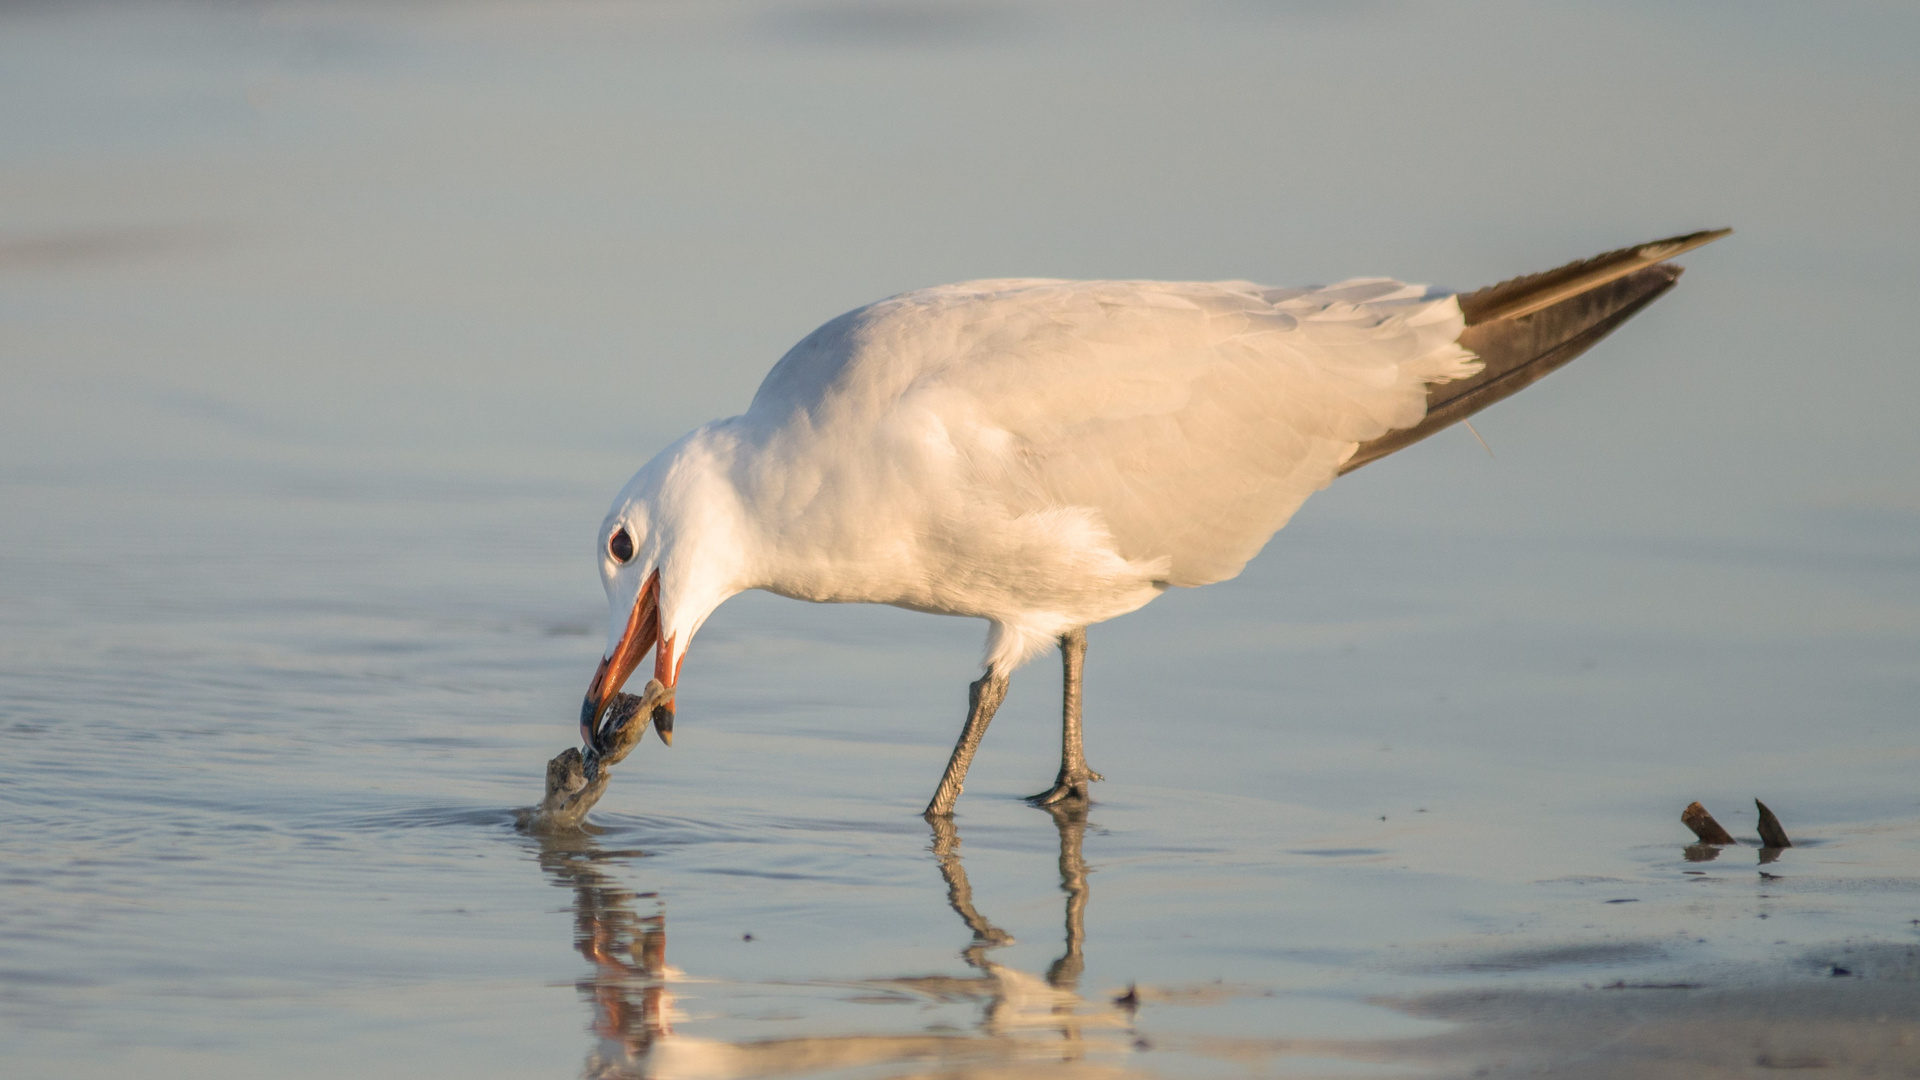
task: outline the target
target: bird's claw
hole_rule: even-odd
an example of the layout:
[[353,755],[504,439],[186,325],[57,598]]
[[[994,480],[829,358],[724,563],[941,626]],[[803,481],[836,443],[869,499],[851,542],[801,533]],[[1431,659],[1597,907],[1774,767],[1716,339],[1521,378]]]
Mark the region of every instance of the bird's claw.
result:
[[1105,779],[1102,775],[1087,769],[1082,773],[1072,774],[1062,771],[1052,789],[1027,797],[1026,801],[1036,806],[1044,807],[1069,802],[1090,802],[1089,783]]

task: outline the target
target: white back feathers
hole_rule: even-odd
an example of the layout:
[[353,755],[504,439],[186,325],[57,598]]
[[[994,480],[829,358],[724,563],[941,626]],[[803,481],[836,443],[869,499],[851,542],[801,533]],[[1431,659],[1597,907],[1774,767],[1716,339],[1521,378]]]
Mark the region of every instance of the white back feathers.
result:
[[1066,630],[1133,611],[1169,585],[1194,586],[1232,578],[1313,491],[1326,486],[1360,443],[1423,418],[1428,384],[1472,375],[1479,364],[1455,343],[1464,324],[1455,298],[1386,279],[1361,279],[1323,288],[1278,290],[1247,283],[979,281],[901,294],[833,319],[795,346],[768,374],[746,414],[704,428],[668,454],[715,462],[711,482],[731,486],[747,535],[704,552],[739,551],[738,585],[816,601],[876,602],[993,620],[988,661],[1010,668]]

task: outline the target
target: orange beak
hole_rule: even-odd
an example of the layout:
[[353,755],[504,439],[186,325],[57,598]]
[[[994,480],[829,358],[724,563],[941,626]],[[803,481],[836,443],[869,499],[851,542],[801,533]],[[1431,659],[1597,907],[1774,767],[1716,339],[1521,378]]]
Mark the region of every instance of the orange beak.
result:
[[[677,652],[674,636],[660,641],[655,656],[655,677],[669,692],[675,688],[680,664],[685,658]],[[666,745],[671,746],[674,717],[674,699],[670,693],[665,702],[655,707],[651,715],[651,719],[655,732]]]
[[[598,723],[608,704],[649,650],[653,648],[659,638],[659,577],[657,569],[642,586],[624,633],[612,651],[600,664],[588,689],[582,708],[580,722],[583,742],[589,749],[598,750],[596,739]],[[668,732],[671,726],[671,713],[669,713]]]

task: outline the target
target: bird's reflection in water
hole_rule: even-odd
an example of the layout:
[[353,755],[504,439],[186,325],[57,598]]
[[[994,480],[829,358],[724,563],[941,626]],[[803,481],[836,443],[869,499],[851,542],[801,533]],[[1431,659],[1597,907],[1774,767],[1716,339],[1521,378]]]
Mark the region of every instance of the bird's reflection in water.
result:
[[[665,915],[652,894],[625,890],[600,864],[640,854],[605,850],[585,834],[542,838],[540,864],[555,883],[574,891],[574,946],[594,967],[577,985],[592,1005],[596,1044],[584,1067],[587,1077],[750,1078],[888,1065],[937,1064],[943,1077],[1106,1077],[1132,1074],[1113,1059],[1134,1048],[1131,1012],[1117,1004],[1088,1002],[1077,991],[1084,964],[1084,916],[1088,898],[1087,871],[1080,849],[1087,825],[1085,809],[1051,808],[1058,832],[1060,888],[1065,892],[1065,948],[1043,977],[997,963],[988,954],[1014,940],[977,911],[960,853],[961,839],[950,819],[934,825],[932,850],[947,887],[948,901],[973,935],[960,955],[978,975],[901,977],[860,982],[847,987],[888,1000],[981,1003],[977,1032],[818,1036],[728,1042],[678,1034],[673,1030],[675,970],[667,965]],[[650,901],[647,915],[635,909],[640,901]],[[1087,1060],[1090,1053],[1107,1059],[1104,1063]]]
[[1084,968],[1084,916],[1089,893],[1082,844],[1087,823],[1085,809],[1055,805],[1048,808],[1058,829],[1060,887],[1066,894],[1064,951],[1049,967],[1044,979],[991,961],[989,951],[1013,942],[1013,938],[981,915],[973,904],[971,886],[960,856],[960,837],[951,819],[935,818],[933,850],[947,885],[949,904],[973,933],[973,940],[961,953],[963,959],[982,974],[971,980],[930,978],[888,980],[879,984],[941,997],[973,997],[985,1003],[980,1029],[990,1035],[1002,1035],[1016,1029],[1055,1028],[1064,1039],[1070,1058],[1077,1054],[1087,1028],[1108,1029],[1127,1025],[1127,1015],[1114,1008],[1092,1008],[1078,995],[1078,984]]
[[671,972],[665,962],[665,915],[659,909],[642,916],[635,908],[636,901],[655,900],[655,893],[635,893],[623,888],[599,866],[602,861],[631,859],[641,852],[604,850],[586,833],[541,837],[540,864],[556,883],[574,890],[574,947],[593,967],[593,974],[575,984],[595,1008],[592,1029],[598,1041],[586,1064],[586,1076],[647,1076],[640,1066],[657,1040],[672,1033],[669,1016],[672,1000],[667,981]]

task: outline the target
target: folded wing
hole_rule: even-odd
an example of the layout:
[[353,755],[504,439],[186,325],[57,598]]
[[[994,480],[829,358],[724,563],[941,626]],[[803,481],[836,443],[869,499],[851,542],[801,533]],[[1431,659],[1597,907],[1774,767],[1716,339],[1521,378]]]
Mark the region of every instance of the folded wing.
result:
[[1272,290],[1248,283],[998,281],[966,283],[899,296],[834,320],[782,360],[757,394],[753,411],[804,409],[825,429],[910,422],[946,440],[973,499],[1015,516],[1071,506],[1095,511],[1125,560],[1160,565],[1166,584],[1198,585],[1233,577],[1312,492],[1328,484],[1360,444],[1422,421],[1430,383],[1470,376],[1480,367],[1456,342],[1465,323],[1454,298],[1382,278],[1303,290]]

